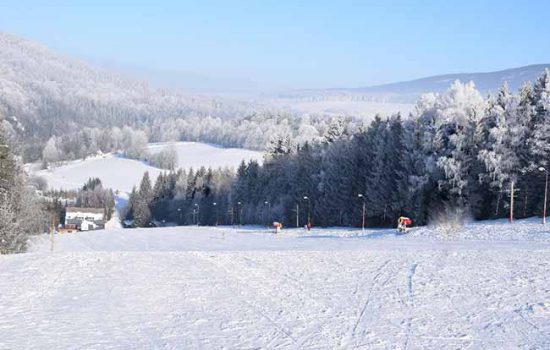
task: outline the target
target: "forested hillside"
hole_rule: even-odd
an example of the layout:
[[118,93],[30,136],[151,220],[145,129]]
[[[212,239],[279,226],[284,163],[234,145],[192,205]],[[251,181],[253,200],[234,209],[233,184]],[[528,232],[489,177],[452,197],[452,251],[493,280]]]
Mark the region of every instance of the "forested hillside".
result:
[[[256,149],[264,149],[271,139],[285,135],[291,138],[314,138],[324,133],[327,123],[323,118],[303,118],[288,112],[235,101],[209,97],[193,96],[150,88],[144,83],[92,67],[82,62],[62,56],[39,44],[0,31],[0,114],[5,116],[3,124],[10,142],[27,161],[38,160],[46,143],[52,136],[62,137],[91,138],[106,132],[118,134],[112,128],[128,127],[145,132],[149,141],[200,141]],[[93,153],[98,147],[103,151],[111,151],[109,145],[99,142],[97,147],[73,149],[75,157]]]
[[509,216],[512,208],[514,217],[539,216],[543,214],[546,178],[550,169],[550,71],[546,70],[536,81],[512,93],[505,84],[495,97],[484,98],[472,83],[463,84],[456,81],[444,94],[427,94],[419,101],[412,116],[407,119],[397,115],[387,119],[376,118],[369,126],[354,133],[347,132],[343,124],[333,123],[321,141],[295,146],[282,139],[271,148],[269,157],[261,166],[255,162],[241,165],[234,180],[217,172],[173,173],[159,178],[155,187],[146,179],[139,190],[132,195],[130,208],[138,209],[139,225],[145,225],[153,219],[192,223],[267,223],[272,220],[278,220],[290,225],[305,224],[309,217],[315,225],[360,225],[364,200],[368,225],[393,225],[399,215],[411,216],[416,224],[422,224],[452,215],[455,220],[495,218]]
[[7,144],[1,126],[0,129],[0,254],[16,253],[26,250],[27,240],[29,235],[44,232],[50,224],[47,214],[43,211],[42,206],[35,193],[35,188],[29,185],[27,177],[22,171],[16,158]]

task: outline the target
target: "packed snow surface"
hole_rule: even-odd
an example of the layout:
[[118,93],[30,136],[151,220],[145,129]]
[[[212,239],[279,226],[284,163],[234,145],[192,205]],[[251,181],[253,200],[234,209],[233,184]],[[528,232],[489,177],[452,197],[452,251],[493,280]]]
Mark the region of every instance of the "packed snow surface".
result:
[[498,221],[472,224],[455,232],[418,228],[405,235],[396,235],[394,230],[316,229],[310,232],[300,229],[284,229],[278,236],[263,227],[170,227],[150,229],[119,229],[55,236],[52,253],[48,236],[35,238],[28,254],[0,256],[0,349],[23,348],[35,349],[52,348],[132,349],[143,348],[179,349],[183,348],[368,349],[517,349],[547,349],[550,345],[550,229],[530,220],[511,225]]
[[[47,170],[33,171],[33,173],[46,179],[49,189],[75,189],[81,187],[91,177],[99,177],[105,187],[129,193],[134,185],[139,185],[144,172],[148,171],[153,181],[163,170],[151,166],[141,161],[124,158],[111,154],[101,156],[93,157],[83,160],[72,161],[67,164]],[[202,166],[215,168],[222,167],[238,167],[241,161],[257,160],[261,161],[263,156],[262,152],[233,148],[224,148],[209,144],[194,142],[174,142],[178,157],[178,167],[188,169],[192,167],[196,169]],[[168,146],[168,144],[157,144],[149,144],[149,150],[153,153],[157,152]]]

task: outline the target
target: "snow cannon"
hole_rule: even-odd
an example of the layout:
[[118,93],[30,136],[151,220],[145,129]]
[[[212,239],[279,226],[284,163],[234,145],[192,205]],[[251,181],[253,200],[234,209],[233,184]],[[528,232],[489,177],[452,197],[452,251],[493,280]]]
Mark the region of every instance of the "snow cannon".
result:
[[273,222],[273,227],[275,231],[276,234],[280,232],[282,228],[282,224],[278,222]]
[[407,231],[407,227],[412,225],[412,221],[411,219],[407,217],[401,216],[400,218],[399,216],[397,228],[399,233],[404,233]]

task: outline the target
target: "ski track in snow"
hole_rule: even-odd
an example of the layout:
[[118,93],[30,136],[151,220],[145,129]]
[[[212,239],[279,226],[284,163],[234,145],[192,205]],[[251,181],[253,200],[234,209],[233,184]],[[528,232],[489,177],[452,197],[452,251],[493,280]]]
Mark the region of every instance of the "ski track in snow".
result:
[[[550,242],[537,232],[536,240],[521,240],[507,232],[508,240],[493,241],[430,238],[427,233],[399,237],[383,230],[367,231],[363,237],[344,229],[315,230],[307,234],[302,230],[284,230],[282,235],[274,235],[259,228],[219,228],[174,227],[170,228],[102,231],[56,236],[54,253],[50,253],[47,236],[33,241],[30,253],[0,257],[0,349],[128,349],[147,348],[170,349],[193,348],[216,349],[236,348],[303,349],[544,349],[550,347],[550,285],[547,278],[550,265]],[[513,228],[521,238],[530,229],[526,223]],[[513,229],[501,224],[501,230]]]
[[410,268],[407,280],[408,300],[409,311],[409,315],[406,322],[406,335],[404,349],[408,350],[411,342],[412,332],[411,333],[412,321],[412,310],[414,307],[414,300],[413,281],[413,277],[416,271],[418,263],[413,263]]

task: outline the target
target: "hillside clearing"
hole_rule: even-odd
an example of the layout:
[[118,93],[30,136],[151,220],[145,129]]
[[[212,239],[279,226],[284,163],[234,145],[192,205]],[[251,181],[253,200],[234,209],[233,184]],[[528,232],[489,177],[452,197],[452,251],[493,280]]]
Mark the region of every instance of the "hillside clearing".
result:
[[[163,170],[149,165],[141,161],[119,157],[112,154],[108,154],[101,156],[93,157],[83,160],[73,161],[61,166],[48,170],[32,171],[36,175],[45,178],[50,189],[78,189],[91,177],[99,177],[105,188],[126,192],[130,192],[133,186],[139,184],[144,172],[148,171],[153,181]],[[215,168],[222,167],[228,167],[237,168],[241,161],[257,160],[261,161],[263,156],[261,152],[235,148],[225,148],[203,143],[193,142],[178,142],[174,144],[177,152],[179,168],[188,169],[192,167],[196,169],[202,166]],[[169,144],[149,144],[149,150],[153,153],[160,151]]]

